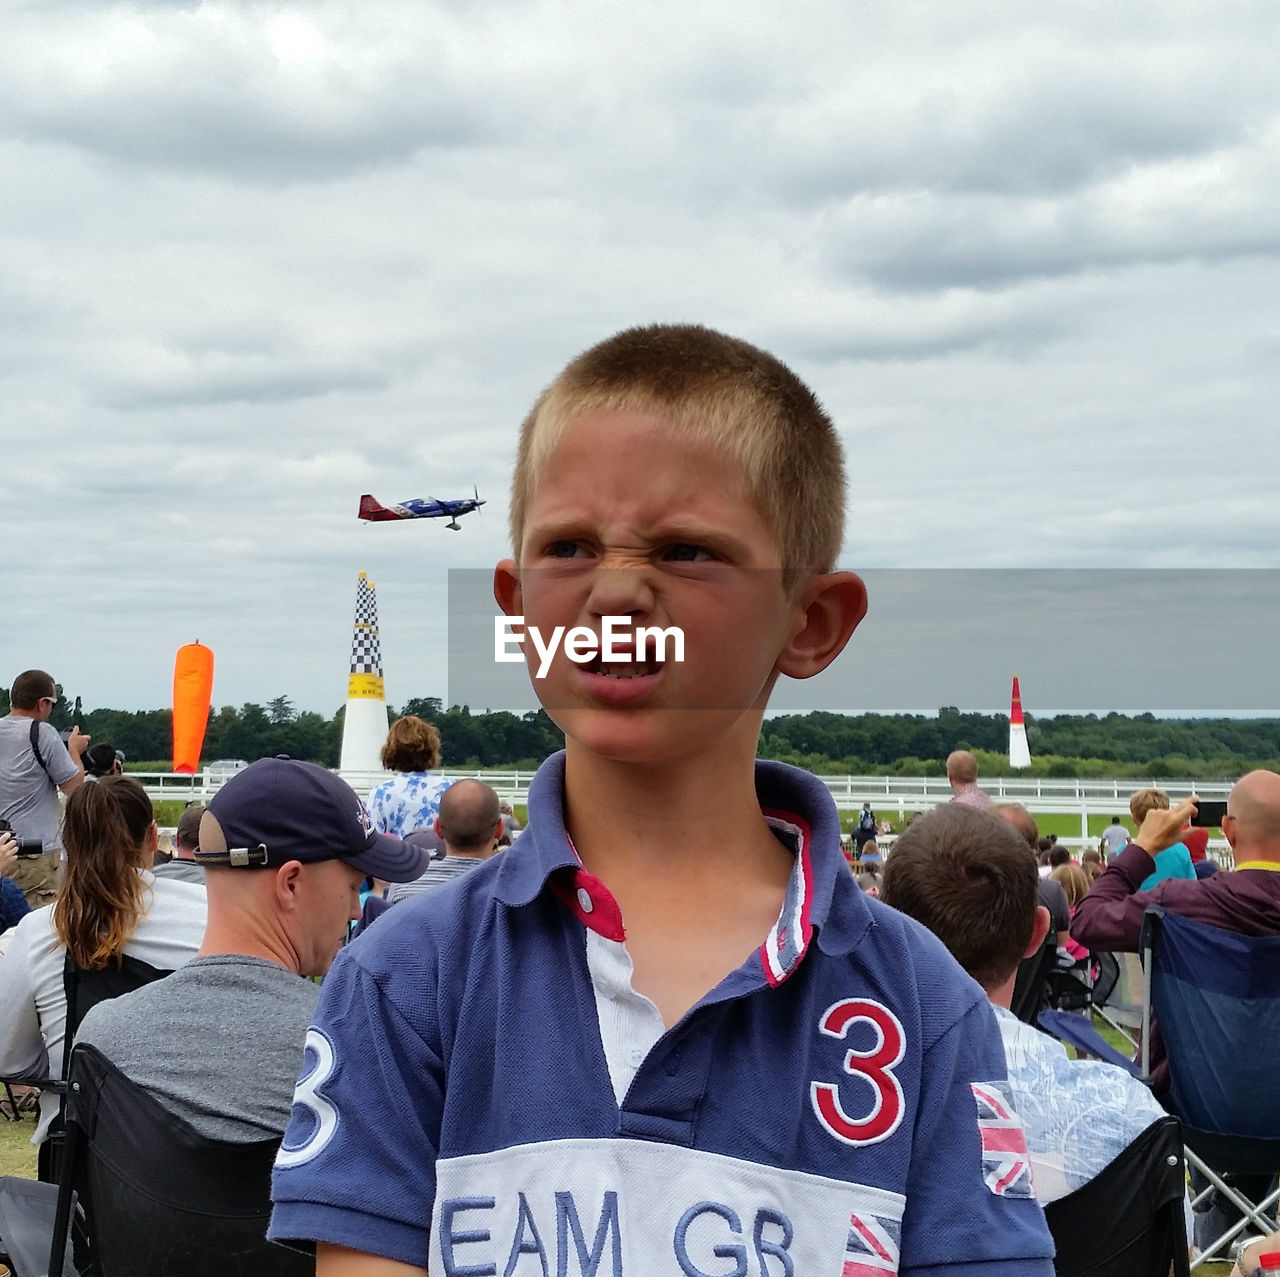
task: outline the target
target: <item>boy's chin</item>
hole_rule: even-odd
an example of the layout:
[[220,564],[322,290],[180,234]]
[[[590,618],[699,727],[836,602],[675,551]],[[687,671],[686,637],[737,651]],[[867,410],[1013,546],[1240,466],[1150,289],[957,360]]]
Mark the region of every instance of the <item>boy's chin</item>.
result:
[[566,735],[566,747],[570,754],[580,753],[601,760],[649,768],[678,766],[695,769],[726,750],[736,752],[738,735],[749,738],[749,754],[754,756],[761,720],[739,710],[686,710],[658,709],[637,713],[579,709],[550,714]]

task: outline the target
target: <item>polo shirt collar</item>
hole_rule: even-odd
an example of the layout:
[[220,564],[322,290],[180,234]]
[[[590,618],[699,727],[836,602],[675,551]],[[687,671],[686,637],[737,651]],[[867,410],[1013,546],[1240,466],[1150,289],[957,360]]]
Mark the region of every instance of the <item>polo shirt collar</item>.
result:
[[[840,847],[838,813],[825,785],[807,772],[777,762],[757,761],[755,771],[757,798],[770,826],[796,857],[779,917],[759,953],[765,981],[779,984],[796,970],[817,929],[824,952],[846,952],[874,920],[862,892],[856,888]],[[528,905],[547,888],[587,927],[614,941],[624,940],[623,922],[616,902],[603,884],[583,867],[565,830],[563,797],[565,753],[561,751],[547,758],[529,786],[527,828],[503,856],[495,891],[498,901],[513,908]],[[842,901],[834,923],[822,933],[836,896]]]

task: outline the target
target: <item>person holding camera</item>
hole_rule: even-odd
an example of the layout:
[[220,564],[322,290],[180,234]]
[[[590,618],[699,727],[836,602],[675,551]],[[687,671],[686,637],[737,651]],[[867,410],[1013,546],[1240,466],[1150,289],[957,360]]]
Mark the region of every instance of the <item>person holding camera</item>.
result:
[[17,862],[17,840],[9,832],[0,832],[0,958],[4,953],[12,936],[12,930],[30,909],[24,893],[10,876]]
[[91,739],[73,727],[65,743],[48,720],[57,703],[57,688],[52,676],[42,670],[28,670],[15,677],[10,692],[10,714],[0,720],[0,830],[8,830],[18,839],[18,862],[12,874],[33,909],[51,902],[57,890],[60,851],[58,790],[69,796],[84,782],[83,754]]

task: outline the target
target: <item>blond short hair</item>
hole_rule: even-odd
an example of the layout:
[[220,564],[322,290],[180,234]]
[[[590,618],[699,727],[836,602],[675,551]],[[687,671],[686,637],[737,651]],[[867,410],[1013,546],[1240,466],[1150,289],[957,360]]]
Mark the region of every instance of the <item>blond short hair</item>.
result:
[[1140,826],[1148,813],[1154,810],[1168,810],[1170,806],[1170,799],[1165,791],[1155,788],[1144,788],[1134,793],[1131,797],[1129,805],[1131,816],[1136,825]]
[[833,570],[842,545],[846,494],[842,446],[833,423],[809,388],[781,361],[750,344],[698,325],[656,325],[625,330],[574,358],[542,394],[522,424],[510,505],[510,531],[515,554],[519,560],[528,504],[542,466],[569,422],[589,412],[645,412],[660,415],[687,438],[724,448],[742,467],[745,494],[765,519],[780,551],[788,588],[808,574]]

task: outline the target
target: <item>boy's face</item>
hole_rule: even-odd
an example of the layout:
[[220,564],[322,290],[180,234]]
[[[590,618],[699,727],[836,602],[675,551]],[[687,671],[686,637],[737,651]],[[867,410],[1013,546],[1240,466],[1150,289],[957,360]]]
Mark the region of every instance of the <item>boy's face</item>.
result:
[[[668,763],[739,732],[753,748],[780,654],[804,623],[804,606],[783,590],[781,553],[764,518],[745,494],[740,465],[716,446],[689,441],[658,416],[640,413],[589,413],[570,421],[541,470],[528,504],[520,562],[500,564],[494,589],[505,612],[521,615],[546,638],[557,626],[583,626],[600,636],[603,616],[627,617],[627,627],[678,627],[684,632],[684,660],[651,661],[574,663],[560,648],[545,678],[533,680],[541,701],[566,735],[596,755],[632,762]],[[528,641],[525,656],[538,663]]]

